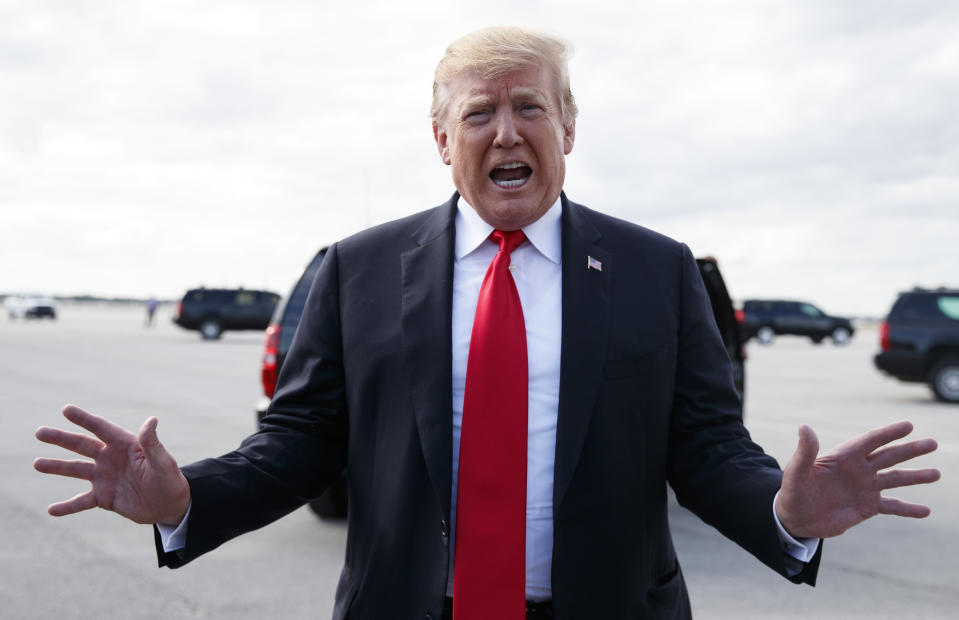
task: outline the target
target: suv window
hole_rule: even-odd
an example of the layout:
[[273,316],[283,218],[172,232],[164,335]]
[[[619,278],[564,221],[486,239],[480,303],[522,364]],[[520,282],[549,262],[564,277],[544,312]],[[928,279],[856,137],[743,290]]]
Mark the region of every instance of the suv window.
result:
[[325,255],[325,248],[317,254],[308,266],[294,287],[283,311],[279,348],[285,353],[289,348],[301,316],[316,273]]
[[956,297],[944,296],[937,299],[937,304],[940,311],[950,319],[959,320],[959,296]]
[[799,310],[804,314],[813,317],[818,317],[824,315],[819,309],[812,305],[807,303],[803,303],[799,305]]
[[799,307],[797,303],[793,302],[775,302],[777,303],[770,304],[769,313],[782,316],[796,316],[800,315]]
[[774,308],[774,302],[764,301],[745,301],[743,307],[745,311],[757,313],[771,313]]
[[224,304],[232,303],[233,291],[214,289],[196,289],[188,293],[186,300],[193,303]]
[[923,294],[908,294],[900,297],[890,313],[890,318],[898,321],[903,320],[932,320],[945,318],[959,320],[959,296]]

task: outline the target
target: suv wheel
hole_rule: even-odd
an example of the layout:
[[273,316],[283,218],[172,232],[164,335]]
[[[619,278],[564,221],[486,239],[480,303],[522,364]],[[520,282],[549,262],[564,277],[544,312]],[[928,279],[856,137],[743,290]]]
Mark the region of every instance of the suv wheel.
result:
[[955,357],[939,360],[930,373],[929,384],[938,399],[946,402],[959,403],[959,358]]
[[763,344],[770,344],[773,342],[775,334],[774,330],[768,326],[762,326],[757,330],[756,335],[757,341]]
[[199,328],[200,334],[204,340],[214,340],[219,338],[222,332],[222,327],[219,321],[214,318],[207,318],[209,319],[204,319]]
[[843,345],[848,343],[851,335],[848,329],[844,327],[838,327],[833,330],[831,334],[831,338],[834,344],[839,345]]

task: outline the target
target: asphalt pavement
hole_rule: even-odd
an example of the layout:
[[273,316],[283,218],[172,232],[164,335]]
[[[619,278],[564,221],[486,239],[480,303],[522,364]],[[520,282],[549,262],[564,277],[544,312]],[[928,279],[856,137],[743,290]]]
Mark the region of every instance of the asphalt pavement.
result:
[[[76,404],[135,431],[151,415],[159,416],[159,437],[181,463],[229,451],[255,427],[253,408],[259,394],[259,365],[263,336],[256,332],[227,332],[220,341],[208,342],[169,323],[169,308],[160,308],[154,328],[144,326],[144,307],[105,306],[62,306],[58,321],[0,321],[0,400],[5,430],[0,435],[0,572],[2,618],[237,618],[328,618],[344,551],[345,523],[318,520],[306,508],[236,540],[176,571],[156,568],[151,529],[99,510],[57,519],[47,516],[45,506],[85,490],[85,482],[39,475],[31,468],[34,457],[64,454],[32,438],[36,426],[64,424],[58,410],[66,403]],[[894,495],[932,505],[934,514],[921,522],[880,516],[826,543],[817,587],[796,586],[779,577],[682,508],[673,505],[671,525],[697,619],[842,618],[955,618],[959,597],[959,406],[934,403],[926,386],[900,383],[880,375],[870,362],[878,341],[874,330],[861,330],[848,346],[815,345],[798,338],[781,338],[770,346],[748,345],[746,422],[755,439],[784,464],[792,453],[799,423],[812,424],[824,450],[866,429],[903,418],[915,422],[917,436],[933,436],[941,442],[939,452],[919,459],[915,465],[940,467],[944,478],[934,486],[899,490]]]

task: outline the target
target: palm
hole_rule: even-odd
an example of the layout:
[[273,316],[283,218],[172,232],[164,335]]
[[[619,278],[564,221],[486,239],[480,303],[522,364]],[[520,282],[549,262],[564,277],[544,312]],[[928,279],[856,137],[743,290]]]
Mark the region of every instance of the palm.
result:
[[140,447],[131,433],[130,441],[117,444],[108,444],[95,459],[96,466],[91,482],[98,506],[116,512],[137,522],[147,522],[147,516],[150,512],[149,491],[150,481],[154,477]]
[[835,536],[879,513],[913,517],[924,517],[930,513],[928,507],[881,496],[883,490],[902,486],[932,482],[939,478],[939,471],[932,469],[915,470],[887,469],[893,466],[936,449],[935,441],[927,439],[892,445],[888,444],[909,434],[913,426],[907,422],[901,422],[871,431],[845,442],[829,452],[817,457],[818,440],[811,428],[804,426],[800,429],[799,447],[784,471],[783,483],[776,509],[782,523],[791,534],[798,537],[823,538]]
[[38,429],[37,436],[41,441],[57,445],[92,459],[92,461],[68,461],[57,459],[37,459],[34,466],[41,472],[61,475],[88,480],[92,485],[90,490],[69,500],[51,505],[48,512],[56,517],[96,507],[114,511],[138,523],[167,523],[179,521],[189,502],[189,487],[173,459],[155,436],[156,418],[150,418],[136,436],[120,427],[69,405],[64,411],[64,415],[73,422],[94,433],[95,437],[49,428]]

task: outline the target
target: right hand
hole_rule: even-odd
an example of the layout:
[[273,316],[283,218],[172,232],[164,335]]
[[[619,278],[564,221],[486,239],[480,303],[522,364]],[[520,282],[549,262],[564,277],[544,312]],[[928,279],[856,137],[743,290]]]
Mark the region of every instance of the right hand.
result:
[[49,506],[48,513],[53,516],[64,516],[97,507],[113,511],[137,523],[177,525],[183,518],[190,504],[190,487],[174,459],[160,442],[156,433],[157,417],[148,418],[136,436],[121,427],[72,405],[66,405],[61,412],[69,421],[91,432],[96,437],[49,427],[39,427],[34,435],[39,441],[59,446],[94,461],[39,458],[34,461],[34,468],[39,472],[82,479],[91,482],[91,489],[72,498]]

